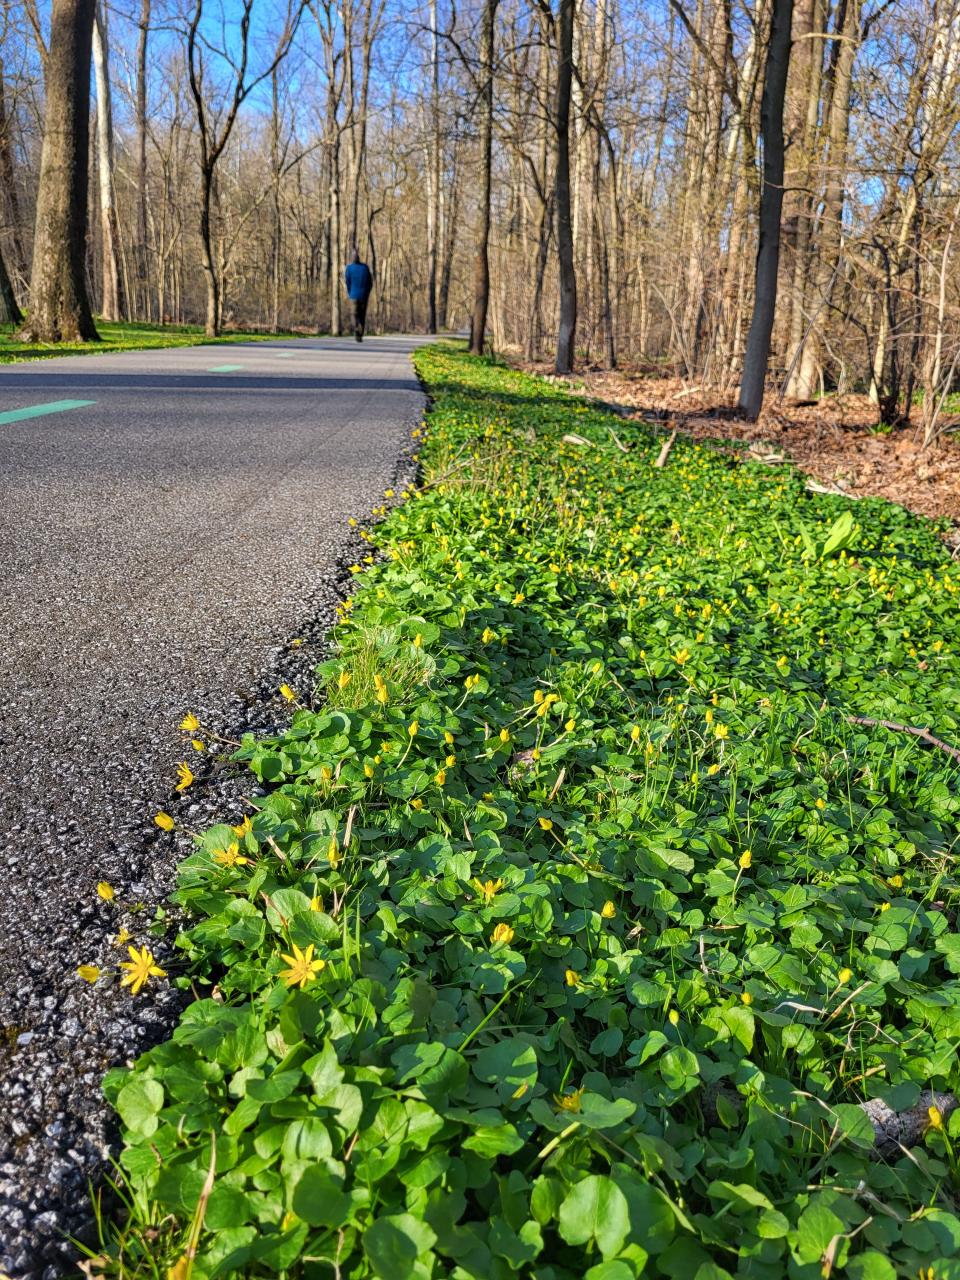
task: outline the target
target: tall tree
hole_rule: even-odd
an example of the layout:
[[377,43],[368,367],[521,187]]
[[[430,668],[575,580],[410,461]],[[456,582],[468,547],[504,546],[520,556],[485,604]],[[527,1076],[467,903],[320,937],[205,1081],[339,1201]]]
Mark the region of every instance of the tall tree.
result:
[[120,236],[116,207],[115,188],[114,137],[107,12],[104,0],[97,0],[93,36],[93,55],[97,100],[97,161],[100,203],[100,222],[103,279],[102,314],[106,321],[119,321],[125,313],[125,293],[120,261]]
[[87,221],[90,74],[95,0],[53,0],[50,40],[45,63],[46,111],[40,170],[28,321],[22,336],[31,341],[92,341],[98,338],[87,295],[84,271]]
[[147,186],[148,182],[147,159],[147,56],[151,17],[151,0],[141,0],[136,51],[135,112],[136,146],[136,223],[135,258],[137,281],[137,316],[147,320],[151,318],[151,290],[148,238]]
[[481,39],[480,136],[479,154],[481,174],[477,237],[474,266],[474,299],[470,351],[474,354],[483,355],[490,295],[489,246],[491,223],[493,116],[494,112],[494,77],[495,23],[499,0],[485,0],[483,13]]
[[784,179],[784,144],[783,125],[784,105],[790,56],[793,0],[773,0],[771,29],[767,53],[761,111],[761,131],[763,142],[763,178],[760,200],[754,307],[747,343],[738,406],[741,413],[750,421],[755,421],[762,407],[776,305]]
[[577,316],[577,291],[571,209],[570,160],[570,109],[573,68],[573,41],[575,17],[575,0],[560,0],[558,43],[559,59],[555,108],[555,124],[557,136],[557,154],[555,188],[556,230],[560,276],[560,315],[555,366],[557,373],[570,373],[573,367]]
[[222,309],[222,282],[214,250],[213,205],[217,165],[230,138],[241,106],[249,96],[274,70],[288,53],[307,0],[288,0],[287,16],[270,65],[248,80],[251,38],[250,30],[255,0],[240,0],[240,20],[238,26],[239,50],[235,60],[227,47],[216,51],[222,61],[231,68],[231,85],[219,111],[207,99],[207,93],[213,89],[208,83],[209,46],[200,31],[204,13],[204,0],[196,0],[186,35],[189,82],[196,113],[200,153],[200,218],[201,260],[207,288],[206,333],[212,337],[220,333]]

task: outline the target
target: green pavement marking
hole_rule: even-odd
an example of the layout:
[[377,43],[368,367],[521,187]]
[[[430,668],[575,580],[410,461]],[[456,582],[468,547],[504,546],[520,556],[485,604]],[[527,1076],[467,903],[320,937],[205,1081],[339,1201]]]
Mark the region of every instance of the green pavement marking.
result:
[[8,424],[91,405],[95,404],[95,401],[85,400],[61,400],[0,413],[0,425]]
[[240,370],[245,366],[234,364],[227,364],[208,368],[207,372],[226,373]]

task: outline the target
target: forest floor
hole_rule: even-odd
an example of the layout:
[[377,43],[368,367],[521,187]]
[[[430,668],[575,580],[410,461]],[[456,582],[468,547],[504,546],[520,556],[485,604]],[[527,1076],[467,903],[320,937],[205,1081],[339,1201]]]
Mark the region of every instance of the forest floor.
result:
[[147,349],[268,340],[280,337],[303,336],[282,332],[278,334],[237,330],[224,333],[216,338],[208,337],[202,326],[159,325],[144,323],[114,323],[97,320],[97,328],[102,341],[86,343],[24,343],[15,338],[16,326],[0,324],[0,364],[72,354],[98,354]]
[[757,423],[747,423],[725,416],[735,405],[735,396],[677,378],[657,377],[635,371],[584,370],[569,378],[556,378],[548,364],[513,361],[516,366],[629,410],[630,415],[698,440],[707,438],[729,441],[748,450],[752,458],[773,465],[788,458],[822,486],[852,498],[875,496],[893,501],[916,513],[960,525],[960,437],[948,433],[937,448],[923,449],[919,426],[890,431],[876,428],[877,410],[866,395],[831,396],[811,406],[769,401]]

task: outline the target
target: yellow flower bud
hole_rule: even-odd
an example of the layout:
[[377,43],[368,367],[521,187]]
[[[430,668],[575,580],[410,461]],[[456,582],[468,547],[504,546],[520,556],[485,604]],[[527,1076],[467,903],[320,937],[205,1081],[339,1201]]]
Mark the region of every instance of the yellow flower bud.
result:
[[613,919],[616,915],[616,908],[614,902],[611,900],[607,900],[602,906],[600,914],[605,919]]

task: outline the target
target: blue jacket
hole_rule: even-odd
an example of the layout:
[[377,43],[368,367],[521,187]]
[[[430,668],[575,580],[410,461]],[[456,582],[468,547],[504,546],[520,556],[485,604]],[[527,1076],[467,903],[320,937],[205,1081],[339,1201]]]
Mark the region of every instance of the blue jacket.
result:
[[363,262],[348,264],[345,269],[345,281],[349,298],[354,301],[361,301],[367,299],[372,289],[372,277],[368,266]]

